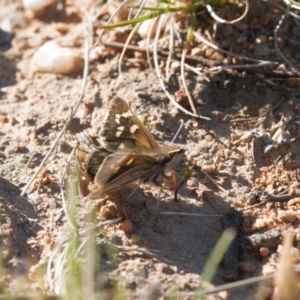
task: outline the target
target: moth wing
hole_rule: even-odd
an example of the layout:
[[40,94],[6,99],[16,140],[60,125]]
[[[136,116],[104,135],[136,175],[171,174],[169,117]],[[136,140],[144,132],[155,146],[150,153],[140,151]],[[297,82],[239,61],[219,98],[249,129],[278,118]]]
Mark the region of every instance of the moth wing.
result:
[[152,149],[159,148],[158,144],[155,140],[152,135],[148,130],[131,110],[128,104],[123,98],[116,96],[112,101],[110,105],[106,115],[104,119],[104,124],[100,133],[103,145],[109,151],[113,152],[119,149],[131,149],[137,152],[141,151],[143,149]]
[[149,155],[135,154],[130,153],[129,151],[120,150],[106,157],[98,171],[95,177],[95,183],[100,187],[100,193],[103,193],[115,190],[127,184],[143,177],[153,166],[158,160],[154,157]]

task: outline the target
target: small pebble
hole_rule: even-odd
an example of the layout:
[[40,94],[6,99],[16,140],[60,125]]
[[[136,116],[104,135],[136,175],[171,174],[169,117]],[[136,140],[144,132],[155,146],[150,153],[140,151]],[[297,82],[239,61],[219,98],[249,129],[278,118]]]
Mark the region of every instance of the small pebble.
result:
[[255,39],[255,43],[258,45],[261,44],[266,43],[267,39],[267,36],[265,35],[261,35],[259,36]]
[[191,188],[191,187],[195,187],[198,186],[199,183],[198,182],[196,179],[191,179],[187,180],[187,186]]
[[129,233],[133,231],[134,229],[132,222],[130,220],[126,219],[122,224],[122,229],[125,233]]
[[278,215],[278,219],[282,222],[287,223],[291,223],[295,221],[296,219],[297,221],[297,213],[295,211],[289,210],[287,211],[279,211]]
[[83,67],[83,58],[77,55],[74,49],[65,47],[61,47],[54,41],[48,41],[39,48],[34,54],[31,61],[31,67],[33,72],[45,72],[59,74],[66,74],[81,70]]
[[292,206],[298,204],[300,204],[300,197],[296,198],[295,198],[288,201],[287,204],[288,206]]
[[220,298],[225,300],[228,299],[229,296],[227,291],[222,291],[218,293],[218,295]]
[[208,134],[206,135],[204,136],[206,137],[204,137],[206,141],[207,142],[211,142],[215,139],[214,138],[212,135]]
[[264,247],[261,247],[259,250],[261,256],[264,257],[268,256],[270,252],[268,248]]
[[266,56],[270,54],[270,49],[268,45],[264,43],[256,45],[254,47],[254,54],[258,56]]
[[254,263],[256,262],[250,261],[245,261],[240,263],[239,263],[238,267],[239,271],[240,271],[247,274],[253,274],[255,271],[257,267],[258,266]]
[[203,165],[202,167],[201,165],[201,170],[210,175],[214,172],[214,169],[213,165]]
[[231,25],[222,25],[220,28],[220,30],[221,34],[225,37],[227,37],[233,34],[233,26]]
[[252,229],[254,230],[257,229],[266,228],[264,227],[270,228],[274,228],[276,225],[275,221],[271,218],[266,218],[262,219],[256,219],[255,223],[252,225]]
[[105,205],[100,208],[100,214],[101,218],[106,219],[110,219],[115,217],[116,215],[116,210],[114,206],[109,206]]

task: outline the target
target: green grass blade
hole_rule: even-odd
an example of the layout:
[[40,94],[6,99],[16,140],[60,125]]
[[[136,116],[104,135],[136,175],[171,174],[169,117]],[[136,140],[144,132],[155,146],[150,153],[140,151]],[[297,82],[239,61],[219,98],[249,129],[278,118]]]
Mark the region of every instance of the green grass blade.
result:
[[[215,274],[219,265],[223,258],[226,252],[236,235],[235,231],[231,228],[227,228],[223,233],[219,239],[208,259],[206,264],[202,273],[202,278],[204,282],[210,282],[212,281]],[[200,284],[199,288],[198,288],[196,293],[198,296],[194,299],[203,299],[204,297],[206,288],[205,288],[204,284]]]
[[148,15],[140,17],[134,19],[128,20],[113,24],[109,25],[100,26],[101,29],[111,29],[120,27],[124,26],[131,25],[141,22],[158,17],[166,12],[164,11],[157,11],[159,12],[151,13]]

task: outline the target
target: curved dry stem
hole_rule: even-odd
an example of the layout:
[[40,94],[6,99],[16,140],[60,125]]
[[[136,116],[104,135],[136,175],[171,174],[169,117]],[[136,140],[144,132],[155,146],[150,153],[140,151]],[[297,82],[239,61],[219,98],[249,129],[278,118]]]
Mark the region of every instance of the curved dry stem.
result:
[[120,56],[118,63],[118,71],[120,76],[122,73],[122,61],[125,55],[126,49],[127,51],[127,46],[128,46],[133,36],[137,30],[140,25],[141,24],[137,23],[132,30],[129,35],[125,43]]
[[161,30],[162,25],[164,21],[164,16],[160,16],[159,19],[158,26],[155,37],[154,43],[154,47],[153,52],[155,68],[158,80],[164,92],[173,105],[186,114],[191,116],[194,117],[209,120],[211,119],[204,117],[195,114],[188,111],[178,104],[168,90],[161,75],[159,67],[158,58],[157,43]]
[[174,143],[175,140],[179,134],[179,133],[181,130],[183,126],[184,122],[182,119],[178,121],[180,121],[180,123],[181,123],[179,128],[173,138],[171,142],[172,143]]
[[[140,6],[138,11],[135,15],[134,18],[135,18],[139,17],[142,11],[143,10],[146,3],[146,0],[142,0],[136,4],[137,7]],[[133,7],[129,14],[128,19],[132,18],[131,17],[132,11],[133,13],[134,8]]]
[[170,71],[169,73],[171,61],[173,52],[174,42],[174,19],[172,15],[170,15],[169,28],[170,28],[169,31],[169,51],[166,63],[166,80],[168,83],[170,76]]
[[146,50],[147,60],[149,65],[150,71],[154,73],[155,75],[154,69],[153,71],[153,66],[151,62],[150,51],[150,45],[151,35],[155,26],[155,25],[157,21],[157,19],[153,19],[151,23],[150,30],[148,32],[146,42]]
[[283,53],[280,49],[278,43],[277,39],[278,35],[278,32],[284,21],[287,15],[287,11],[289,11],[289,7],[286,12],[283,14],[274,30],[274,42],[275,48],[279,56],[288,64],[294,69],[297,71],[300,71],[300,68],[299,68],[292,63]]
[[207,4],[206,6],[207,10],[213,19],[218,22],[224,24],[234,24],[239,22],[245,18],[249,11],[249,0],[245,0],[245,10],[242,16],[234,20],[230,21],[225,20],[217,16],[213,9],[211,5]]
[[191,107],[194,114],[196,114],[196,110],[191,96],[189,92],[187,87],[185,78],[184,73],[184,65],[185,57],[187,50],[187,48],[184,48],[182,52],[181,63],[181,76],[184,89],[189,101],[189,103]]
[[204,79],[208,82],[210,82],[210,80],[207,76],[206,78],[206,70],[204,68],[198,67],[198,68],[188,65],[190,64],[185,63],[185,68],[186,68],[190,70],[196,74],[200,76],[204,76]]

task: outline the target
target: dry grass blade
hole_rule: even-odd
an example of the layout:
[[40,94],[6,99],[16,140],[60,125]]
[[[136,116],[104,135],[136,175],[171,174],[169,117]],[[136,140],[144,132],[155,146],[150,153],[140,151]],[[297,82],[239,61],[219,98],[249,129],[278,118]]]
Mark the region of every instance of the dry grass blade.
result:
[[227,195],[230,193],[227,191],[218,184],[216,180],[215,180],[204,171],[202,170],[200,171],[213,183],[216,187],[222,191]]
[[234,20],[230,21],[225,20],[217,16],[213,9],[211,5],[207,4],[206,6],[207,10],[213,19],[218,22],[222,24],[234,24],[239,22],[244,19],[247,15],[249,11],[249,0],[245,0],[245,10],[242,16]]
[[151,252],[155,250],[150,251],[142,248],[133,247],[123,246],[111,246],[119,250],[123,251],[130,252],[134,251],[139,252],[143,254],[148,257],[155,258],[165,263],[170,264],[174,264],[174,262],[170,260],[160,256],[159,255]]
[[137,31],[140,24],[138,22],[131,31],[127,39],[123,48],[119,59],[118,68],[119,75],[123,74],[122,73],[122,61],[125,55],[125,53],[130,42],[136,32]]
[[174,19],[172,15],[171,14],[169,21],[169,52],[166,64],[166,81],[168,82],[170,78],[170,69],[171,61],[174,50]]
[[164,21],[164,16],[161,16],[159,19],[158,25],[155,37],[153,53],[154,55],[154,61],[157,77],[161,86],[161,87],[166,95],[173,105],[186,114],[197,118],[209,120],[209,118],[197,115],[193,113],[192,113],[185,109],[175,101],[174,97],[170,94],[165,84],[160,71],[158,59],[158,53],[157,49],[158,39],[160,35],[162,25]]
[[[64,185],[65,175],[67,171],[67,168],[66,165],[61,176],[60,180],[60,184],[59,184],[61,192],[63,208],[65,214],[67,218],[67,219],[70,229],[71,227],[74,232],[76,229],[68,213],[67,205],[66,202],[64,192],[65,194],[65,187]],[[75,152],[75,148],[74,147],[68,158],[67,163],[69,163],[73,157]]]
[[[155,20],[152,20],[150,28],[147,35],[146,45],[146,49],[145,49],[147,57],[147,59],[151,72],[155,74],[151,60],[150,53],[150,42],[153,30],[154,30],[157,19],[153,19]],[[139,46],[138,48],[140,48]]]
[[273,297],[274,299],[287,300],[296,300],[300,299],[299,277],[294,268],[294,264],[291,252],[293,240],[292,234],[290,231],[286,231],[283,241],[283,250],[280,256],[276,274],[275,277],[274,284],[275,288]]
[[186,83],[184,71],[185,61],[185,57],[187,50],[187,48],[186,48],[182,50],[181,67],[181,77],[184,89],[189,101],[190,107],[191,107],[194,114],[196,114],[196,110],[194,105],[193,100],[188,90]]

